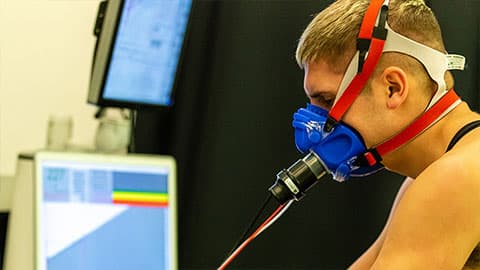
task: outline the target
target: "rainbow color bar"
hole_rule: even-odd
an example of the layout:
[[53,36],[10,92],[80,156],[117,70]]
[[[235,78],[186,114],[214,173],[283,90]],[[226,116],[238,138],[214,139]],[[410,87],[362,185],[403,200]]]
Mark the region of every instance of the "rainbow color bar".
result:
[[141,192],[123,191],[118,191],[114,190],[112,194],[112,199],[113,203],[118,204],[125,204],[139,206],[165,207],[169,206],[168,205],[168,194],[164,193]]

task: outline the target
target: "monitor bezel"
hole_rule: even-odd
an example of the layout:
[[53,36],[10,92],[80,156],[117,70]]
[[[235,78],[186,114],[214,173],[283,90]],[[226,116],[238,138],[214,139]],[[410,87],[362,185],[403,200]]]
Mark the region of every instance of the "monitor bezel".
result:
[[106,9],[100,33],[97,41],[97,45],[94,54],[92,66],[92,70],[88,92],[87,103],[101,107],[112,107],[125,108],[137,110],[148,109],[164,109],[173,107],[179,84],[179,79],[183,65],[185,53],[185,49],[190,31],[191,19],[195,1],[191,0],[191,4],[181,48],[170,95],[170,104],[164,104],[146,103],[135,101],[129,101],[104,98],[105,85],[110,66],[115,42],[125,0],[107,0]]
[[84,153],[60,152],[42,151],[35,154],[34,158],[35,166],[35,180],[33,184],[34,190],[33,194],[34,198],[33,217],[33,235],[34,247],[33,258],[35,270],[48,270],[44,268],[44,252],[42,244],[42,234],[40,233],[43,229],[42,224],[42,214],[43,190],[42,179],[43,174],[42,169],[42,163],[46,161],[71,161],[87,163],[99,163],[110,164],[114,163],[119,165],[134,166],[149,166],[158,168],[160,167],[165,168],[169,171],[168,176],[169,212],[169,230],[168,235],[171,236],[168,248],[172,252],[169,258],[172,270],[178,270],[178,218],[177,199],[176,176],[176,162],[174,158],[170,156],[165,156],[141,154],[116,155],[110,154]]

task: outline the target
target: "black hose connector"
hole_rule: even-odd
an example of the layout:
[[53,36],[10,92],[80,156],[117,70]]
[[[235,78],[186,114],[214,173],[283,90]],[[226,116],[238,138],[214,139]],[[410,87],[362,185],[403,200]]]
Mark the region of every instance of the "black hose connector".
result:
[[277,175],[276,183],[270,187],[269,190],[279,203],[283,204],[290,200],[294,199],[298,201],[304,197],[306,192],[324,176],[327,172],[322,162],[314,152],[311,152],[303,158],[297,161],[287,169],[282,169]]

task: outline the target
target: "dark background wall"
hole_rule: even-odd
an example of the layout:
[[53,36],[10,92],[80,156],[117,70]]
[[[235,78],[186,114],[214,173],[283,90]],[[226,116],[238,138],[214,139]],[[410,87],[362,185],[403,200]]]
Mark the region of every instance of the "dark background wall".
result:
[[[172,108],[159,111],[139,111],[135,139],[137,152],[174,155],[178,163],[179,217],[179,253],[181,269],[212,269],[217,268],[267,195],[267,189],[274,182],[276,173],[300,157],[294,146],[291,124],[292,113],[307,102],[302,89],[303,72],[295,65],[294,54],[297,40],[312,16],[332,1],[269,1],[196,1],[177,88],[176,103]],[[328,179],[318,184],[303,200],[296,204],[272,227],[251,244],[232,265],[232,269],[344,269],[370,245],[382,228],[394,197],[402,178],[386,172],[364,179],[356,179],[340,184]],[[452,0],[432,2],[444,31],[448,51],[465,54],[469,61],[469,70],[457,74],[457,90],[474,108],[478,108],[479,25],[480,1]]]

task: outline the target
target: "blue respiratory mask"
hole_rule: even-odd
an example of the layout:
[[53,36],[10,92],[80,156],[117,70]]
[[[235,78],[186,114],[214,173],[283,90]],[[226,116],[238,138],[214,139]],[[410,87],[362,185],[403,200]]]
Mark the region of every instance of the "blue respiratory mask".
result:
[[372,166],[365,160],[364,154],[367,149],[361,136],[356,130],[342,122],[337,123],[334,129],[327,133],[324,128],[328,118],[328,111],[309,103],[306,108],[301,108],[294,114],[293,125],[295,129],[295,143],[298,150],[303,153],[311,152],[317,156],[328,173],[330,173],[336,181],[342,182],[352,177],[361,177],[373,174],[384,167],[380,162]]
[[281,170],[277,175],[276,182],[269,189],[275,198],[282,204],[292,199],[299,200],[304,196],[306,192],[326,174],[330,173],[336,181],[342,182],[348,179],[352,176],[357,177],[370,175],[382,169],[383,165],[379,162],[372,163],[367,160],[364,154],[368,152],[362,138],[358,132],[354,129],[342,122],[338,122],[333,129],[325,133],[325,126],[328,121],[328,111],[308,103],[307,108],[301,108],[294,114],[293,125],[295,129],[295,142],[299,151],[308,155],[297,161],[287,169]]

